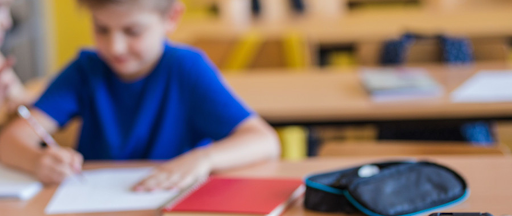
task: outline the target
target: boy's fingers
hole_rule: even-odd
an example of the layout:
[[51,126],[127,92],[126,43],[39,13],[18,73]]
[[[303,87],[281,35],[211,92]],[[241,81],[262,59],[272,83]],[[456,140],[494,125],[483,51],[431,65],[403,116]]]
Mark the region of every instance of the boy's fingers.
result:
[[58,171],[54,171],[50,173],[49,174],[49,178],[52,183],[59,183],[63,181],[63,180],[68,176],[63,173]]
[[194,183],[194,182],[197,178],[197,176],[188,174],[190,175],[188,175],[176,184],[176,188],[182,190],[188,187]]
[[154,182],[154,183],[150,189],[151,190],[157,190],[161,188],[161,185],[165,184],[165,182],[169,180],[170,176],[170,174],[166,172],[158,172],[153,176]]
[[59,183],[63,181],[64,179],[73,174],[71,169],[68,167],[64,165],[60,164],[54,164],[49,167],[46,173],[46,175],[48,175],[50,180],[55,183]]
[[159,185],[158,184],[158,189],[169,190],[174,189],[177,182],[180,180],[179,175],[172,175],[164,181]]
[[148,182],[151,184],[146,185],[145,190],[147,191],[151,191],[163,189],[163,186],[167,184],[171,184],[176,181],[179,180],[181,175],[179,174],[175,174],[164,172],[158,172],[153,176],[152,181]]
[[70,149],[70,152],[72,156],[72,166],[74,171],[76,172],[80,172],[82,169],[83,160],[83,156],[75,151]]
[[147,180],[145,186],[144,184],[145,190],[151,191],[157,189],[157,186],[161,184],[162,181],[165,181],[164,176],[160,173],[158,173],[154,175],[149,179]]
[[177,174],[173,174],[165,172],[157,172],[144,180],[135,186],[134,186],[133,190],[138,191],[152,191],[162,189],[166,189],[166,187],[169,187],[178,181],[180,177],[181,176]]
[[74,174],[73,169],[67,164],[56,164],[54,167],[54,171],[59,173],[63,175],[63,177],[65,177],[70,176]]
[[149,189],[147,188],[150,188],[154,181],[155,181],[153,177],[156,175],[154,174],[150,176],[143,180],[133,187],[133,190],[136,191],[145,191]]
[[49,151],[48,153],[59,163],[61,163],[70,165],[72,163],[73,159],[73,154],[69,151],[65,149],[57,148],[49,148],[48,151]]
[[72,159],[70,155],[64,154],[61,152],[52,152],[51,154],[52,158],[56,163],[63,164],[69,164],[71,163]]

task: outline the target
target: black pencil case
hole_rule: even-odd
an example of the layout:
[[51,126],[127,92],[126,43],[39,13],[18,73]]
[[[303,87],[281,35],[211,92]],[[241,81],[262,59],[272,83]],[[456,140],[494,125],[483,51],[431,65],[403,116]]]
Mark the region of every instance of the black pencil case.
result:
[[410,161],[397,161],[395,162],[374,163],[326,173],[311,175],[305,179],[306,191],[304,204],[307,209],[315,211],[335,213],[356,213],[360,212],[372,216],[399,216],[424,214],[457,204],[465,200],[470,194],[465,180],[453,170],[441,165],[425,161],[416,162]]

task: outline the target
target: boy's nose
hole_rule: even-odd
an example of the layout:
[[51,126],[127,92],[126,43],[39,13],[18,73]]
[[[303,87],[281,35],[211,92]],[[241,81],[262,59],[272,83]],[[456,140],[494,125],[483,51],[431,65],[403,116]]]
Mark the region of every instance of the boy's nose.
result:
[[119,34],[114,34],[111,36],[110,43],[110,50],[111,54],[116,55],[124,54],[126,52],[127,48],[127,42],[123,36]]

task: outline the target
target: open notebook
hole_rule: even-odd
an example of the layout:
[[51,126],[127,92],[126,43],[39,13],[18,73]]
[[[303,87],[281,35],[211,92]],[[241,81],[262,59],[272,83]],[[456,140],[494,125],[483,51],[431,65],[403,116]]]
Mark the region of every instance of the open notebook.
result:
[[214,215],[228,215],[232,216],[245,215],[260,215],[277,216],[283,213],[283,212],[290,203],[303,194],[305,189],[302,180],[298,179],[274,179],[252,178],[232,178],[212,177],[201,185],[185,194],[180,198],[176,199],[163,210],[163,216],[183,215],[187,216]]
[[84,178],[69,178],[59,186],[52,199],[45,210],[45,214],[62,214],[85,213],[109,212],[148,210],[155,210],[161,207],[178,194],[178,191],[159,191],[151,193],[139,192],[132,192],[131,187],[152,173],[152,168],[118,168],[116,169],[107,169],[87,170],[82,172]]
[[0,199],[17,199],[26,200],[31,198],[39,192],[43,187],[41,183],[37,181],[32,177],[27,174],[17,171],[0,164]]

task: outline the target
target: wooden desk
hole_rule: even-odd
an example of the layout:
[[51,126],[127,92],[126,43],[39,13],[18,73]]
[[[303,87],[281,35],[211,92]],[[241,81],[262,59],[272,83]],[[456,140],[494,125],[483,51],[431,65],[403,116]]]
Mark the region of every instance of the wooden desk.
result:
[[444,155],[501,155],[510,154],[508,147],[498,143],[491,146],[475,146],[468,143],[460,142],[431,142],[391,141],[385,141],[373,142],[369,141],[365,142],[335,142],[333,141],[322,144],[318,152],[318,157],[336,157],[359,156],[405,156]]
[[254,22],[246,26],[233,25],[233,23],[210,20],[200,21],[196,20],[184,21],[180,24],[177,30],[172,36],[173,40],[181,42],[189,42],[199,39],[231,39],[238,38],[248,32],[257,32],[267,39],[274,39],[279,38],[291,31],[298,32],[311,39],[323,43],[338,43],[372,41],[380,41],[398,37],[406,31],[413,31],[428,34],[442,34],[461,35],[469,37],[485,37],[508,36],[512,34],[512,24],[508,20],[512,19],[511,8],[506,6],[501,8],[490,8],[468,11],[459,11],[443,12],[427,10],[381,11],[355,12],[337,19],[320,19],[312,17],[298,17],[276,22]]
[[[512,200],[512,158],[503,156],[448,156],[444,157],[423,157],[448,166],[454,169],[466,178],[472,193],[467,201],[444,211],[469,212],[489,212],[495,215],[512,214],[512,208],[509,201]],[[341,159],[330,158],[328,159],[315,159],[299,162],[270,162],[224,173],[221,175],[230,176],[288,178],[302,178],[311,173],[321,172],[344,168],[370,162],[383,160],[385,158],[370,158],[349,157]],[[0,201],[0,214],[3,216],[13,216],[24,215],[39,216],[43,215],[44,209],[50,199],[56,188],[50,187],[45,189],[39,194],[31,200],[26,202],[10,201]],[[308,211],[302,208],[300,200],[284,213],[285,216],[328,216],[333,214],[324,214]],[[94,163],[90,163],[85,166],[87,169],[103,167],[130,167],[135,166],[152,165],[149,163],[128,163],[124,164]],[[140,211],[136,212],[109,213],[97,214],[85,214],[92,216],[114,215],[133,216],[152,216],[156,215],[156,211]],[[83,214],[73,214],[73,216],[78,216]]]
[[512,103],[494,103],[482,104],[452,103],[450,99],[450,93],[474,74],[482,69],[506,69],[510,67],[504,63],[480,63],[480,64],[461,66],[435,65],[427,65],[421,66],[429,71],[436,80],[445,87],[445,95],[439,98],[411,101],[379,103],[373,102],[361,85],[356,69],[351,70],[331,69],[316,69],[300,71],[289,71],[277,70],[225,75],[227,81],[238,94],[257,112],[268,121],[273,124],[288,123],[312,123],[335,122],[371,121],[410,120],[435,119],[455,119],[478,118],[512,117]]

